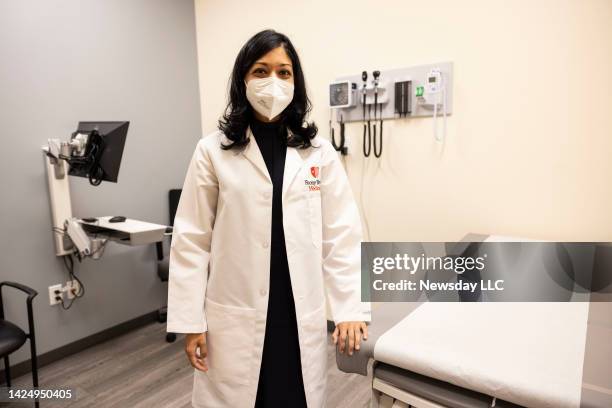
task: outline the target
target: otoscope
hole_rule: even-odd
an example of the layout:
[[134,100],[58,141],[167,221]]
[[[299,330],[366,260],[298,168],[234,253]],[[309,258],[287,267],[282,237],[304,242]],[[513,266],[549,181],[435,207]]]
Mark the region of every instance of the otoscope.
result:
[[[365,157],[369,157],[371,149],[371,144],[370,118],[370,109],[368,109],[368,119],[366,125],[366,98],[367,90],[366,92],[367,84],[367,78],[368,76],[367,71],[362,71],[362,79],[363,83],[362,90],[363,100],[362,98],[364,128],[363,129],[363,152]],[[367,133],[367,143],[366,140],[366,131]]]

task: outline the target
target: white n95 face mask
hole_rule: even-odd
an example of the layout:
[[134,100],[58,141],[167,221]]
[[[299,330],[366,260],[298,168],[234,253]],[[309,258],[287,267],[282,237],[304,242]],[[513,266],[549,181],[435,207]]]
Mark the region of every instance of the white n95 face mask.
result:
[[269,119],[273,118],[283,111],[289,105],[293,98],[294,89],[294,85],[287,81],[280,79],[275,76],[271,76],[266,78],[256,78],[249,80],[246,84],[246,96],[252,107],[259,113]]

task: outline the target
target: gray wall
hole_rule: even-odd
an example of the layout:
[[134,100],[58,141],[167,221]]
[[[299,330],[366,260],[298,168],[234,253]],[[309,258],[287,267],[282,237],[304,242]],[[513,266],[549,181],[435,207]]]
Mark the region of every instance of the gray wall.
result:
[[[70,177],[74,217],[118,215],[164,224],[168,222],[167,191],[182,185],[188,162],[201,133],[194,7],[192,0],[64,0],[60,1],[2,0],[0,4],[0,135],[2,143],[0,166],[1,200],[0,280],[18,281],[34,288],[40,293],[35,300],[35,318],[39,353],[43,353],[157,309],[165,302],[166,288],[157,278],[154,246],[130,247],[109,243],[101,260],[86,259],[75,267],[87,293],[68,310],[48,305],[48,286],[68,280],[61,258],[56,257],[52,236],[48,192],[41,148],[48,138],[68,139],[79,120],[130,120],[130,125],[118,182],[92,187],[86,179]],[[4,289],[7,317],[26,327],[24,297]],[[11,364],[30,358],[26,347],[13,355]]]

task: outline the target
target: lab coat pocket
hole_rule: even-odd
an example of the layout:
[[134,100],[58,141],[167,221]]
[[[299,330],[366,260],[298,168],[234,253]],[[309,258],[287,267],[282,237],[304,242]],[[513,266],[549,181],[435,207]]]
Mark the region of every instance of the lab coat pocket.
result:
[[207,338],[207,347],[208,351],[207,360],[209,368],[208,375],[213,379],[218,381],[239,384],[249,384],[251,377],[250,373],[253,359],[253,352],[255,336],[255,321],[256,309],[223,305],[206,298],[205,308],[208,327]]
[[325,301],[317,309],[304,315],[300,321],[302,340],[300,352],[303,356],[303,362],[305,362],[304,373],[306,384],[314,384],[321,378],[325,378],[327,369],[326,365],[327,359],[327,324],[325,310]]
[[322,236],[322,223],[321,200],[321,196],[320,191],[306,191],[306,198],[308,209],[309,227],[311,231],[311,237],[313,245],[317,248],[321,246]]

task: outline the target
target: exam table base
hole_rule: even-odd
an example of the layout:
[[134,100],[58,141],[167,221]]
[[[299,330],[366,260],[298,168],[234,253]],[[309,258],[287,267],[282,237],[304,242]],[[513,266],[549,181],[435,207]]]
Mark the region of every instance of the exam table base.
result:
[[[372,395],[370,408],[484,408],[492,406],[493,398],[489,396],[448,383],[428,377],[397,367],[376,361],[374,367],[374,371],[372,387]],[[496,408],[521,408],[520,406],[498,399],[494,402]]]

